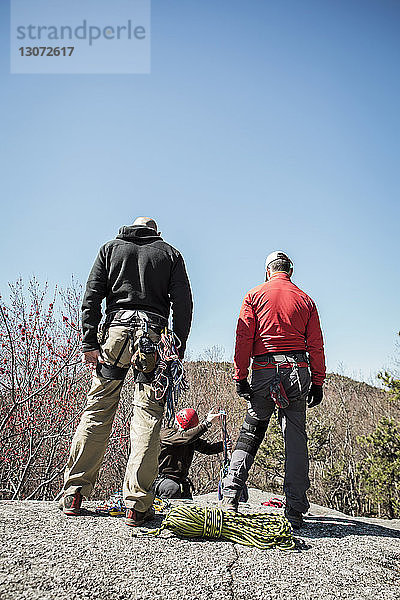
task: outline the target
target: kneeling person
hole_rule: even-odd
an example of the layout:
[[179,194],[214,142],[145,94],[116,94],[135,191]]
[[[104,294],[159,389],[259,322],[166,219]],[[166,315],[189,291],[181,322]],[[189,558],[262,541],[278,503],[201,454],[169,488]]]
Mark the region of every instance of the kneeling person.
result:
[[175,420],[175,427],[163,428],[160,433],[161,451],[159,457],[159,474],[154,486],[155,496],[163,498],[192,498],[191,485],[188,475],[195,451],[205,454],[210,455],[222,452],[223,448],[223,442],[210,443],[200,437],[218,420],[220,413],[209,413],[203,423],[199,424],[199,419],[195,410],[191,408],[186,408],[177,413]]

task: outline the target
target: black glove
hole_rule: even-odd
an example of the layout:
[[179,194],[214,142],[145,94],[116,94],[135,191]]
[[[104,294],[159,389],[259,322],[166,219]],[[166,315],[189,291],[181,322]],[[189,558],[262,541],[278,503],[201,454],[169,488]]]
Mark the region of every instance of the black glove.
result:
[[323,397],[323,389],[322,385],[317,385],[313,383],[311,386],[308,396],[307,401],[307,405],[309,408],[313,407],[317,405],[322,401]]
[[247,379],[244,379],[240,380],[236,380],[236,391],[238,395],[248,401],[253,397],[253,393]]

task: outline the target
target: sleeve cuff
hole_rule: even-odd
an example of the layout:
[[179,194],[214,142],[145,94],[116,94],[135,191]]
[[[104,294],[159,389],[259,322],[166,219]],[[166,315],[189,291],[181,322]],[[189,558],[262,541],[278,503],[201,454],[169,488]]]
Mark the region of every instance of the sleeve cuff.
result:
[[90,352],[96,350],[100,350],[100,345],[96,344],[98,345],[86,346],[88,345],[82,345],[81,350],[83,353]]

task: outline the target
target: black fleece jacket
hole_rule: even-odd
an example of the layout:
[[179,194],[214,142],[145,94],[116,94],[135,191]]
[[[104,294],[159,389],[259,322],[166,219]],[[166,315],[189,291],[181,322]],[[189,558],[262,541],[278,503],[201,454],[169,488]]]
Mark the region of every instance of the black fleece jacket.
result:
[[101,247],[88,278],[82,306],[83,352],[98,349],[97,331],[101,318],[101,301],[106,298],[106,314],[123,309],[136,309],[154,312],[168,319],[171,305],[174,331],[181,341],[182,345],[180,352],[182,356],[190,329],[193,308],[191,290],[183,259],[180,252],[167,243],[152,229],[145,226],[130,226],[121,228],[116,238]]
[[165,428],[161,430],[160,435],[161,449],[159,457],[159,475],[163,475],[178,482],[184,481],[188,476],[189,471],[195,451],[205,454],[210,455],[222,452],[223,446],[223,442],[210,443],[200,437],[209,429],[206,424],[202,423],[195,427],[187,430],[183,430],[172,428]]

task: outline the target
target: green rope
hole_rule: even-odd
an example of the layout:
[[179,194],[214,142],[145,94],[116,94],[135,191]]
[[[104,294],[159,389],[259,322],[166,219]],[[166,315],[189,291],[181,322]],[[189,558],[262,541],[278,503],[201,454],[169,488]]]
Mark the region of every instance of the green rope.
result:
[[181,505],[170,509],[162,523],[161,527],[141,534],[158,536],[163,530],[168,529],[178,536],[186,538],[200,538],[219,539],[233,542],[248,546],[254,546],[261,549],[267,549],[275,547],[284,550],[292,550],[295,546],[291,525],[284,516],[266,513],[242,514],[237,514],[217,508]]

